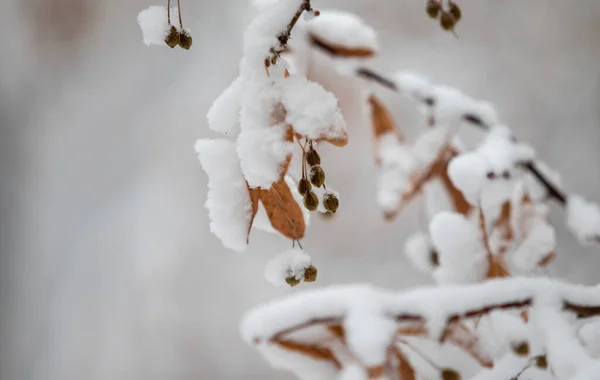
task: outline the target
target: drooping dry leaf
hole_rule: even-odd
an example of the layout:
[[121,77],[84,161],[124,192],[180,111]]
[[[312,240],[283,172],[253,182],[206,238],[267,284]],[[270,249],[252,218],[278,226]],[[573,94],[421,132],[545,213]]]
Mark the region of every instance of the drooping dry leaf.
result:
[[330,349],[322,347],[315,345],[305,344],[301,344],[291,340],[272,340],[272,343],[276,344],[281,348],[290,351],[305,355],[311,358],[318,360],[323,360],[328,361],[333,364],[336,368],[341,369],[342,367],[340,363],[334,355]]
[[368,377],[369,380],[373,380],[378,379],[382,377],[384,373],[384,367],[385,366],[381,365],[380,366],[368,367],[366,369]]
[[267,216],[270,221],[272,226],[283,235],[291,239],[301,239],[304,235],[306,227],[302,211],[299,204],[295,200],[287,183],[283,179],[272,184],[270,190],[260,190],[259,197],[265,208]]
[[455,211],[463,215],[467,216],[472,210],[472,206],[467,201],[460,190],[455,187],[450,178],[448,172],[448,168],[449,160],[445,166],[441,174],[441,181],[444,187],[449,195]]
[[[282,181],[287,173],[290,164],[292,159],[292,154],[289,154],[284,161],[281,166],[281,174],[280,181]],[[288,125],[287,128],[285,135],[285,141],[292,143],[294,142],[294,132],[292,126]]]
[[343,57],[364,58],[373,56],[375,53],[375,51],[371,49],[366,47],[354,46],[345,46],[337,44],[333,44],[328,42],[317,36],[313,32],[310,35],[311,44],[316,47],[334,56]]
[[416,172],[411,174],[411,185],[410,189],[402,194],[400,201],[395,210],[387,211],[384,214],[386,221],[392,221],[396,217],[406,204],[407,204],[416,196],[422,192],[426,183],[433,179],[444,175],[447,171],[448,163],[457,153],[453,147],[449,146],[442,149],[434,161],[423,172]]
[[511,276],[507,269],[504,263],[503,256],[496,255],[491,258],[490,262],[490,266],[487,278],[489,279],[502,278],[506,278]]
[[399,348],[395,346],[395,354],[398,361],[398,374],[400,380],[415,380],[416,378],[415,372],[405,356]]
[[405,137],[397,128],[390,113],[380,100],[378,100],[373,94],[369,98],[369,102],[371,109],[371,121],[374,135],[376,139],[388,133],[393,133],[397,135],[400,142],[405,142]]
[[253,223],[258,210],[259,200],[259,198],[261,190],[257,188],[250,188],[247,182],[246,181],[247,188],[250,195],[252,209],[251,213],[251,217],[249,223],[247,235],[247,243],[249,243],[249,238]]
[[325,138],[325,137],[317,139],[315,140],[318,142],[326,141],[338,147],[342,147],[348,144],[348,136],[347,132],[344,131],[344,132],[343,136],[339,136],[335,138]]

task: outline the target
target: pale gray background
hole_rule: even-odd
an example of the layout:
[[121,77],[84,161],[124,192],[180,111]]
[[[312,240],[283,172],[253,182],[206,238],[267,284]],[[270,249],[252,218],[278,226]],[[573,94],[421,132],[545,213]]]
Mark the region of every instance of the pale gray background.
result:
[[[271,370],[254,351],[240,341],[237,322],[246,308],[294,290],[273,288],[263,280],[263,267],[269,257],[289,246],[286,240],[256,232],[249,252],[239,255],[226,251],[209,231],[205,203],[207,178],[197,162],[192,147],[196,138],[212,136],[204,117],[213,99],[235,78],[241,51],[242,33],[250,14],[245,0],[183,0],[184,23],[193,30],[194,45],[191,51],[144,47],[136,21],[137,12],[152,3],[147,0],[3,0],[0,15],[0,91],[2,231],[0,330],[0,376],[3,380],[144,379],[289,379],[288,375]],[[382,53],[371,65],[386,73],[401,68],[419,71],[436,81],[462,87],[468,94],[493,101],[520,138],[531,142],[542,157],[562,172],[565,184],[591,199],[600,200],[600,81],[599,2],[595,0],[460,0],[465,19],[458,26],[459,40],[444,32],[424,14],[424,0],[313,0],[316,8],[336,7],[356,12],[381,32]],[[334,224],[315,219],[304,243],[321,270],[318,285],[364,281],[398,289],[430,280],[415,273],[402,254],[402,242],[415,228],[416,205],[393,224],[384,223],[376,206],[369,128],[349,119],[350,143],[345,149],[325,148],[323,158],[330,183],[342,192],[342,206]],[[558,224],[559,258],[551,273],[577,282],[594,283],[599,281],[600,248],[581,248],[562,226],[562,211],[555,208],[554,217]],[[380,90],[404,129],[414,134],[415,111],[396,95]]]

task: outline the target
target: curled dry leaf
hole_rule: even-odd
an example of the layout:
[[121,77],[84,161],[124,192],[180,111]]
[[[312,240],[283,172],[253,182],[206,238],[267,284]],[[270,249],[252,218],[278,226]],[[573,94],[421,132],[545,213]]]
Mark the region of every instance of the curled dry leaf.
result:
[[400,143],[405,141],[405,136],[401,134],[394,122],[388,109],[384,106],[382,102],[375,97],[372,94],[369,98],[369,102],[371,109],[371,118],[374,136],[377,138],[387,133],[395,133],[399,138]]
[[310,37],[311,44],[316,47],[325,51],[333,56],[343,57],[358,58],[364,58],[373,56],[376,52],[372,49],[367,47],[355,46],[346,46],[339,44],[334,44],[324,40],[311,32]]
[[267,216],[270,221],[272,226],[284,236],[291,239],[301,239],[304,235],[306,227],[304,217],[300,206],[295,200],[287,183],[283,179],[272,184],[270,190],[265,190],[261,189],[259,193],[259,199],[264,205]]
[[395,354],[398,361],[398,371],[399,379],[404,380],[415,380],[416,378],[415,372],[405,356],[398,347],[395,347]]
[[247,182],[246,183],[250,196],[252,209],[251,211],[251,215],[248,228],[247,237],[247,243],[249,243],[249,239],[250,231],[251,231],[255,216],[256,216],[258,209],[259,198],[261,190],[258,188],[250,188]]

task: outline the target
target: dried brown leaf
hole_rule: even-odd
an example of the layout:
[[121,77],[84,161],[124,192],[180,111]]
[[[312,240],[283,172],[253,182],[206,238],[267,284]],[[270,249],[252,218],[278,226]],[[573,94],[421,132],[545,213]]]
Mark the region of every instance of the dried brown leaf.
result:
[[259,194],[259,198],[265,208],[268,217],[272,226],[284,236],[291,239],[301,239],[304,235],[306,228],[302,210],[294,198],[289,187],[283,178],[282,180],[273,183],[269,190],[261,190]]
[[408,361],[406,357],[398,347],[395,347],[394,351],[398,362],[398,374],[400,380],[416,380],[416,375],[414,370]]
[[249,243],[249,239],[250,233],[253,223],[253,222],[258,210],[259,198],[261,190],[258,188],[250,188],[247,182],[246,181],[247,188],[250,196],[252,209],[251,212],[251,216],[248,227],[247,236],[247,243]]
[[323,347],[315,345],[305,344],[301,344],[291,340],[272,340],[271,342],[279,346],[280,348],[302,354],[314,359],[319,360],[323,360],[331,362],[336,368],[341,369],[342,367],[341,365],[330,349]]
[[369,97],[369,102],[371,109],[371,119],[373,131],[375,138],[378,138],[388,133],[393,133],[397,135],[400,142],[405,142],[405,136],[400,132],[395,124],[391,115],[387,108],[383,105],[384,104],[373,95]]

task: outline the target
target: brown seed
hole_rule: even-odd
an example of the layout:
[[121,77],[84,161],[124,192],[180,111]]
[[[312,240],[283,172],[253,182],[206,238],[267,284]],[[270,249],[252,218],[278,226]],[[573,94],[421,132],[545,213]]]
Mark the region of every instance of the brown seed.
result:
[[512,345],[512,349],[515,354],[519,356],[527,356],[529,353],[529,347],[528,342],[524,341],[520,342],[517,342]]
[[307,179],[303,178],[298,182],[298,192],[303,196],[304,196],[312,189],[312,185],[311,184]]
[[293,287],[299,284],[300,282],[301,281],[297,279],[293,276],[290,276],[286,278],[286,282],[289,286]]
[[335,194],[331,193],[326,193],[323,198],[323,202],[324,208],[328,211],[332,213],[336,212],[339,206],[339,200]]
[[314,192],[310,191],[304,197],[304,205],[308,210],[313,211],[317,209],[319,202],[319,200],[317,196]]
[[453,2],[448,3],[450,4],[449,12],[453,15],[455,19],[455,23],[458,23],[461,18],[462,14],[460,7],[455,3]]
[[315,149],[311,147],[307,153],[306,158],[308,165],[312,166],[316,165],[320,165],[321,161],[319,155]]
[[173,26],[171,26],[168,34],[165,38],[165,42],[169,47],[173,48],[179,44],[180,42],[180,35],[176,28]]
[[440,23],[441,27],[445,30],[449,30],[449,31],[453,30],[456,23],[456,21],[452,13],[446,11],[442,11],[440,19]]
[[185,29],[180,32],[179,39],[179,46],[186,50],[190,49],[192,45],[192,37],[190,33],[186,30]]
[[304,277],[304,281],[307,282],[312,282],[316,281],[318,271],[316,267],[313,265],[311,265],[311,266],[305,269]]
[[459,380],[461,379],[461,375],[455,370],[450,368],[444,368],[442,371],[441,375],[443,380]]
[[426,11],[429,17],[434,19],[437,18],[441,9],[440,3],[436,0],[428,0],[427,4],[426,5]]
[[535,362],[537,367],[543,369],[547,369],[548,366],[547,359],[546,355],[541,355],[536,357],[536,361]]
[[316,187],[320,187],[324,184],[325,180],[325,174],[323,170],[320,166],[321,165],[316,165],[311,167],[309,175],[310,182]]

